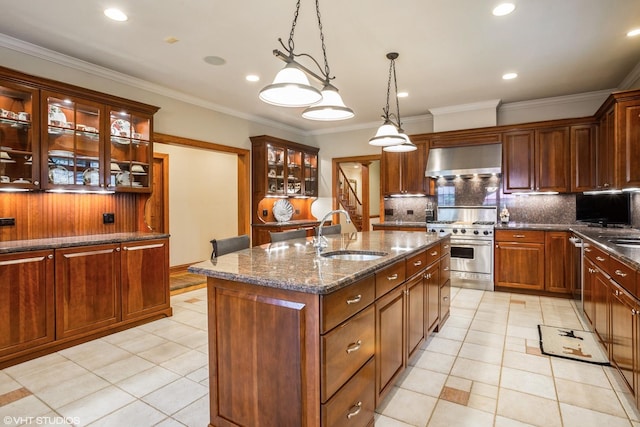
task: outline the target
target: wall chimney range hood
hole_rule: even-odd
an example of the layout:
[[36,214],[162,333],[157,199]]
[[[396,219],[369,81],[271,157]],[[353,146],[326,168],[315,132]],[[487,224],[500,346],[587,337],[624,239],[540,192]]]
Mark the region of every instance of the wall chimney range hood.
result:
[[425,172],[425,177],[445,177],[469,175],[488,175],[501,173],[502,155],[502,144],[496,142],[495,144],[477,145],[441,148],[431,148],[428,155],[427,166]]

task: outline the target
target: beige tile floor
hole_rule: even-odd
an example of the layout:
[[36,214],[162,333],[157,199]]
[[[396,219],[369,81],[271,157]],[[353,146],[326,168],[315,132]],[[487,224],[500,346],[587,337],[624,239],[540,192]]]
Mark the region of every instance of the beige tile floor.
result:
[[[541,426],[587,427],[596,426],[640,426],[640,413],[632,406],[631,399],[615,369],[540,355],[536,324],[581,328],[574,303],[568,300],[453,288],[451,316],[443,330],[429,339],[385,401],[380,405],[375,427],[446,426],[500,427]],[[71,348],[0,371],[0,415],[4,425],[151,426],[207,426],[208,420],[207,337],[206,332],[206,289],[200,289],[171,297],[174,316]]]

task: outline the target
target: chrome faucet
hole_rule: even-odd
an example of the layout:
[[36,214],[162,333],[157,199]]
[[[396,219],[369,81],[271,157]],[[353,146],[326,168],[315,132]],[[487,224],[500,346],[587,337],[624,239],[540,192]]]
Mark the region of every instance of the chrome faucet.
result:
[[335,214],[342,213],[346,216],[346,222],[351,224],[351,219],[349,214],[346,210],[342,209],[334,210],[329,212],[321,219],[319,227],[318,226],[317,236],[314,237],[313,246],[317,248],[319,252],[323,248],[328,246],[328,243],[326,239],[322,234],[323,226],[326,220],[331,216]]

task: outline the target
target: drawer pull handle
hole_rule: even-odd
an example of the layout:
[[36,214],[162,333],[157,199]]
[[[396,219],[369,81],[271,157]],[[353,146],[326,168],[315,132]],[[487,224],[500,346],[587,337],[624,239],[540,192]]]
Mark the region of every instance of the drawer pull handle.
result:
[[620,294],[619,290],[615,290],[614,293],[616,296],[619,296]]
[[605,258],[598,256],[596,256],[596,260],[601,262],[605,261]]
[[446,301],[450,298],[449,297],[445,297],[447,296],[443,297],[443,300]]
[[51,254],[50,254],[46,257],[49,259],[53,259],[55,257]]
[[358,341],[349,345],[346,350],[347,354],[349,354],[356,351],[360,349],[362,342],[363,341],[359,340]]
[[449,271],[449,267],[445,267],[444,270],[445,271]]
[[398,274],[396,273],[392,274],[394,275],[388,276],[387,275],[387,279],[390,281],[398,279]]
[[347,418],[350,419],[355,416],[359,414],[362,408],[362,402],[360,401],[358,401],[350,410],[347,415]]
[[359,294],[354,297],[346,300],[346,302],[348,305],[353,304],[355,304],[361,301],[363,295]]
[[618,269],[616,269],[615,272],[615,274],[622,277],[626,277],[627,275],[627,273],[625,273]]
[[634,309],[631,309],[631,313],[634,317],[638,312],[638,311]]
[[422,265],[422,261],[420,260],[417,261],[412,264],[417,267],[418,266]]
[[525,238],[526,236],[527,235],[519,234],[514,234],[513,237],[516,238]]
[[449,249],[449,245],[444,245],[444,249]]
[[590,252],[593,251],[589,248],[587,247],[585,247],[583,248],[585,252]]
[[431,279],[431,273],[427,273],[423,275],[423,279],[424,278],[428,280]]
[[434,251],[429,255],[433,256],[437,256],[438,255],[438,251]]

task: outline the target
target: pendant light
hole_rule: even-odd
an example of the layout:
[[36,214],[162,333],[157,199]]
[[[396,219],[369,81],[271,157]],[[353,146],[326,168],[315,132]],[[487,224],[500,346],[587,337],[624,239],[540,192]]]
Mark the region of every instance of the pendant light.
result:
[[[387,92],[386,105],[383,109],[384,113],[382,117],[384,121],[383,125],[378,128],[375,136],[369,140],[369,145],[382,146],[384,151],[395,152],[406,152],[418,149],[410,140],[402,128],[399,109],[399,101],[397,95],[397,81],[395,67],[395,60],[398,58],[399,54],[395,52],[391,52],[386,55],[390,62]],[[397,124],[393,122],[392,118],[393,114],[389,112],[389,103],[392,75],[394,84],[394,93],[396,100],[396,114]]]
[[[295,13],[288,41],[288,46],[285,46],[281,38],[278,39],[286,54],[275,48],[273,54],[288,64],[276,75],[272,84],[268,85],[260,91],[259,97],[262,101],[274,105],[288,107],[310,107],[303,111],[302,116],[307,119],[327,121],[332,120],[342,120],[354,117],[354,112],[345,105],[337,88],[330,83],[336,77],[330,77],[330,69],[328,63],[319,7],[319,0],[316,0],[316,11],[324,62],[324,71],[318,62],[310,55],[305,53],[299,54],[294,53],[294,43],[293,38],[300,7],[300,0],[297,0]],[[320,69],[321,76],[313,72],[295,60],[300,56],[308,56]],[[308,75],[324,86],[321,92],[309,83]]]

